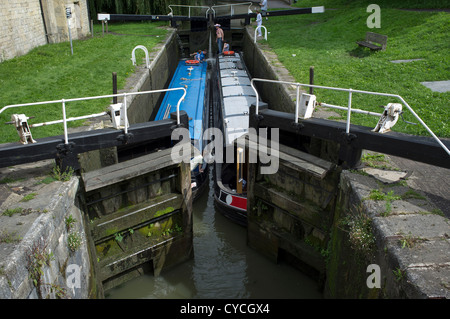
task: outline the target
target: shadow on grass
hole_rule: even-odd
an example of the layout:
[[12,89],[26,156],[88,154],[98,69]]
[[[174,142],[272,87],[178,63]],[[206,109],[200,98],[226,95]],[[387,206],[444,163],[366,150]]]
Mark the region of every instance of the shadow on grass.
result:
[[363,58],[367,57],[371,55],[371,50],[369,49],[363,48],[358,46],[354,49],[349,51],[348,52],[351,57],[359,58]]

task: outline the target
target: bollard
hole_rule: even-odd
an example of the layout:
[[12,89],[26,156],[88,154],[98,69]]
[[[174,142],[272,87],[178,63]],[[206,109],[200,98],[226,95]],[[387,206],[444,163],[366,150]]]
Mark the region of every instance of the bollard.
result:
[[[311,66],[310,69],[310,79],[309,83],[310,85],[314,85],[314,66]],[[309,92],[309,94],[313,95],[313,87],[310,87]]]

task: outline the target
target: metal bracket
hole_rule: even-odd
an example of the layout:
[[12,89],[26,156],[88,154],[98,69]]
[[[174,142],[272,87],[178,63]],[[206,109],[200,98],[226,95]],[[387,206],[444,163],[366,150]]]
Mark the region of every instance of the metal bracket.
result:
[[129,141],[133,139],[134,135],[131,133],[124,134],[126,133],[118,135],[117,140],[122,142],[124,144],[128,144]]
[[253,118],[257,123],[260,123],[262,120],[263,122],[264,116],[260,114],[255,114],[254,113]]
[[56,148],[58,152],[58,154],[62,154],[62,155],[66,156],[70,153],[71,153],[73,148],[75,147],[75,143],[71,142],[70,142],[67,144],[62,143],[57,145]]
[[295,130],[298,134],[304,127],[304,124],[300,122],[292,122],[291,125]]
[[351,144],[353,140],[355,140],[357,138],[357,134],[356,136],[355,134],[351,133],[342,132],[341,136],[342,140],[348,144]]

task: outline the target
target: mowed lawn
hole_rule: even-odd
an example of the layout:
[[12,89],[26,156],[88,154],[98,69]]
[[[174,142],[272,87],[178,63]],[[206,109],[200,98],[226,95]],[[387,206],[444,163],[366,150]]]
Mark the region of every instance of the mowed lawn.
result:
[[[167,29],[163,27],[168,23],[142,23],[110,23],[108,29],[111,33],[103,35],[101,24],[94,25],[94,39],[90,36],[85,39],[73,41],[73,56],[71,52],[69,42],[45,45],[34,49],[25,55],[0,63],[0,108],[9,105],[112,94],[112,73],[117,72],[118,85],[119,89],[124,87],[126,79],[133,73],[135,68],[131,61],[131,54],[134,47],[138,45],[144,45],[150,51],[166,37]],[[29,120],[30,124],[63,119],[61,103],[37,106],[29,106],[7,110],[0,115],[0,143],[17,142],[19,138],[14,126],[2,124],[9,121],[13,113],[22,113],[34,118]],[[72,117],[91,114],[106,111],[112,99],[101,99],[82,102],[71,102],[66,105],[67,117]],[[33,139],[63,134],[62,124],[32,128]],[[136,50],[137,63],[142,65],[144,56],[143,50]],[[82,125],[83,121],[69,122],[69,126],[77,126]]]
[[[267,44],[277,55],[280,61],[299,83],[309,83],[309,66],[315,66],[315,84],[325,86],[348,88],[401,95],[405,100],[424,121],[437,136],[450,138],[450,92],[443,93],[435,92],[423,86],[421,82],[450,80],[450,13],[446,12],[414,11],[395,9],[409,7],[428,7],[440,8],[443,2],[433,1],[421,4],[416,1],[380,1],[380,13],[381,28],[368,28],[366,21],[373,12],[367,12],[367,6],[374,2],[360,1],[328,0],[320,1],[306,0],[297,2],[296,7],[304,7],[325,5],[325,13],[272,17],[262,22],[269,32]],[[379,106],[401,101],[391,98],[353,94],[352,107],[381,113],[383,109]],[[388,35],[386,51],[372,52],[368,49],[359,47],[355,41],[363,39],[367,31]],[[343,106],[348,105],[348,93],[317,89],[315,93],[319,102]],[[394,128],[395,131],[429,136],[428,132],[420,125],[407,124],[400,119]],[[374,127],[378,121],[377,117],[352,113],[352,123]],[[404,107],[404,117],[406,121],[418,123],[411,113]],[[391,63],[391,60],[421,59],[408,63]],[[342,119],[347,118],[342,111]],[[265,40],[258,40],[263,44]]]

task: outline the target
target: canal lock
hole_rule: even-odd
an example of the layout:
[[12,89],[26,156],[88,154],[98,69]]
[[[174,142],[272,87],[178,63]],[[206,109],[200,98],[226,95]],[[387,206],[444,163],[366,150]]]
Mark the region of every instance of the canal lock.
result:
[[[149,145],[125,146],[103,151],[95,168],[87,169],[82,178],[84,187],[83,204],[97,288],[102,297],[105,291],[146,273],[158,276],[162,270],[190,259],[193,255],[192,238],[192,205],[189,170],[183,163],[175,165],[170,161],[170,148],[134,158],[139,153],[151,151],[156,147],[167,146],[167,139],[159,142],[151,141]],[[336,185],[336,174],[312,177],[301,169],[282,161],[280,174],[262,177],[258,174],[254,175],[255,191],[248,195],[253,209],[249,212],[248,245],[274,262],[278,262],[283,259],[297,266],[304,272],[319,281],[324,279],[325,267],[320,251],[326,248],[327,233],[334,200],[332,195],[335,186],[324,186],[325,184]],[[208,45],[211,50],[211,31],[190,32],[181,30],[172,34],[164,45],[148,71],[144,71],[141,90],[161,89],[161,83],[167,85],[173,71],[169,66],[189,52],[193,52]],[[258,58],[253,47],[249,48],[250,39],[245,29],[225,31],[234,49],[243,49],[253,53],[244,56],[247,60]],[[140,117],[135,114],[142,112],[151,118],[160,97],[152,100],[134,100],[129,107],[131,124]],[[317,157],[313,157],[325,171],[333,169],[333,165]],[[291,199],[297,195],[306,197],[303,204]],[[92,166],[90,155],[79,161]],[[310,245],[299,245],[305,238],[309,240]],[[290,157],[298,156],[294,149],[290,149]],[[113,165],[104,166],[105,158]],[[284,187],[290,188],[283,193],[279,190]],[[324,188],[325,192],[321,194],[316,193]],[[299,181],[305,186],[299,187]]]

